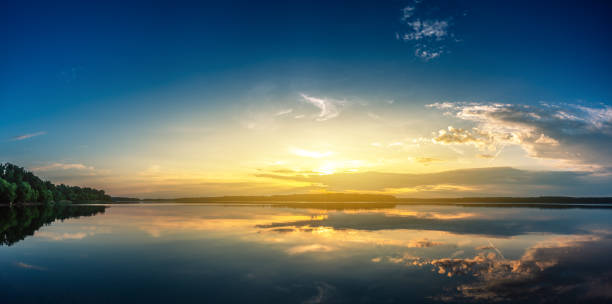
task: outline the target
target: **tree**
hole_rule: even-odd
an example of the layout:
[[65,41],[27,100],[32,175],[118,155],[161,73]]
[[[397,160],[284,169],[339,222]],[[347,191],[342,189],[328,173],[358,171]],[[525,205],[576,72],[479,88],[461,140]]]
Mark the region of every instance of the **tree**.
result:
[[[85,187],[67,186],[63,184],[57,186],[48,181],[44,181],[32,173],[21,167],[8,163],[0,164],[0,178],[7,183],[3,183],[1,186],[0,202],[37,202],[46,203],[54,201],[68,200],[75,201],[111,201],[111,197],[101,190]],[[14,191],[10,190],[14,188]]]
[[16,191],[17,187],[15,183],[11,183],[2,178],[0,178],[0,203],[2,203],[6,204],[14,202],[16,198]]
[[37,197],[35,197],[36,194],[34,189],[26,182],[23,181],[17,184],[17,190],[16,192],[17,196],[15,200],[17,202],[30,202],[34,201]]

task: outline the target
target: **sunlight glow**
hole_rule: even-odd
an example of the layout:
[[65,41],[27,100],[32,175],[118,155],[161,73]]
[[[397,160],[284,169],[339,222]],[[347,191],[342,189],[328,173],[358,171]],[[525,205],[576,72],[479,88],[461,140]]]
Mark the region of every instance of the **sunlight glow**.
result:
[[324,158],[332,155],[334,153],[330,151],[321,152],[319,151],[312,151],[296,148],[291,148],[289,151],[295,155],[303,157],[316,158]]

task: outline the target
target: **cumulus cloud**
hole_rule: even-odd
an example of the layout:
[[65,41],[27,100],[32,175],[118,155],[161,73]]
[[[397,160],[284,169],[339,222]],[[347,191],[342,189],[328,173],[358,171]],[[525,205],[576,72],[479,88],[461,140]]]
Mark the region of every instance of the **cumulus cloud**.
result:
[[444,144],[472,144],[480,148],[488,147],[491,143],[492,138],[489,138],[489,134],[479,131],[476,127],[472,130],[467,130],[459,128],[455,128],[450,126],[445,130],[439,130],[437,135],[433,139],[433,143]]
[[45,135],[46,133],[45,131],[41,131],[39,132],[25,134],[13,137],[12,140],[15,141],[19,141],[27,139],[38,136]]
[[[450,17],[444,18],[430,18],[426,7],[419,7],[410,5],[405,7],[401,10],[401,22],[406,25],[407,29],[404,33],[396,33],[396,39],[406,42],[413,42],[414,52],[415,56],[427,61],[440,57],[446,50],[446,46],[449,42],[454,41],[451,29]],[[428,19],[420,18],[420,15],[427,15]]]
[[[461,284],[455,288],[449,289],[450,293],[439,298],[454,301],[460,300],[477,301],[507,301],[518,302],[538,295],[547,296],[547,301],[556,302],[580,294],[582,301],[589,302],[609,301],[612,295],[609,291],[609,283],[610,269],[604,261],[607,261],[606,250],[610,248],[611,240],[597,235],[571,235],[545,241],[527,249],[519,259],[506,259],[496,248],[486,247],[478,248],[482,251],[472,258],[457,258],[427,259],[410,256],[388,260],[392,262],[422,267],[430,267],[439,274],[450,277],[472,277],[474,282]],[[596,267],[602,271],[592,272],[593,267]],[[566,269],[576,269],[570,273]]]
[[612,107],[607,106],[591,107],[576,105],[552,105],[548,104],[534,105],[509,104],[501,103],[470,103],[462,102],[452,103],[447,102],[428,105],[430,107],[446,111],[458,119],[476,124],[471,130],[449,127],[445,130],[440,130],[433,141],[440,144],[468,144],[476,146],[481,150],[496,151],[507,145],[520,145],[531,157],[560,160],[567,165],[584,170],[609,170],[612,166],[612,160],[608,152],[612,147]]
[[41,171],[62,170],[68,170],[72,169],[77,170],[88,170],[90,171],[96,169],[92,166],[87,166],[83,164],[79,163],[52,163],[52,164],[44,166],[36,167],[30,169],[33,171]]
[[314,106],[318,108],[320,111],[316,118],[317,121],[323,121],[331,119],[339,116],[340,112],[340,107],[342,104],[342,102],[325,98],[319,98],[311,96],[304,94],[300,94],[303,99],[304,100]]

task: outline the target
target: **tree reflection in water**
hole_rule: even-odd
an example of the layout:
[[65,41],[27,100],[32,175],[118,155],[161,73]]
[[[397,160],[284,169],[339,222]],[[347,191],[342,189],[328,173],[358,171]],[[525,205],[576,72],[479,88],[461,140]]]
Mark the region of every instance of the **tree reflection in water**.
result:
[[0,246],[5,245],[10,246],[32,235],[44,225],[48,225],[57,220],[63,220],[71,218],[77,218],[83,216],[91,216],[105,212],[106,206],[92,206],[61,204],[52,204],[54,205],[42,204],[44,205],[29,206],[5,207],[0,208]]

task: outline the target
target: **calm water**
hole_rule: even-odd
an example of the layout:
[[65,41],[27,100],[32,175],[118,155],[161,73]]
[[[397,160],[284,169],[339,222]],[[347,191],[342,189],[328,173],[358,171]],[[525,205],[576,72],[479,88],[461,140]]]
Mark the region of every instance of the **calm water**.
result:
[[246,205],[215,205],[135,204],[131,205],[57,207],[0,208],[0,286],[2,303],[131,303],[138,302],[161,303],[373,303],[508,301],[541,302],[612,302],[612,209],[499,208],[443,206],[388,206],[373,209],[371,205],[354,205],[344,209],[320,208],[310,203],[281,206]]

